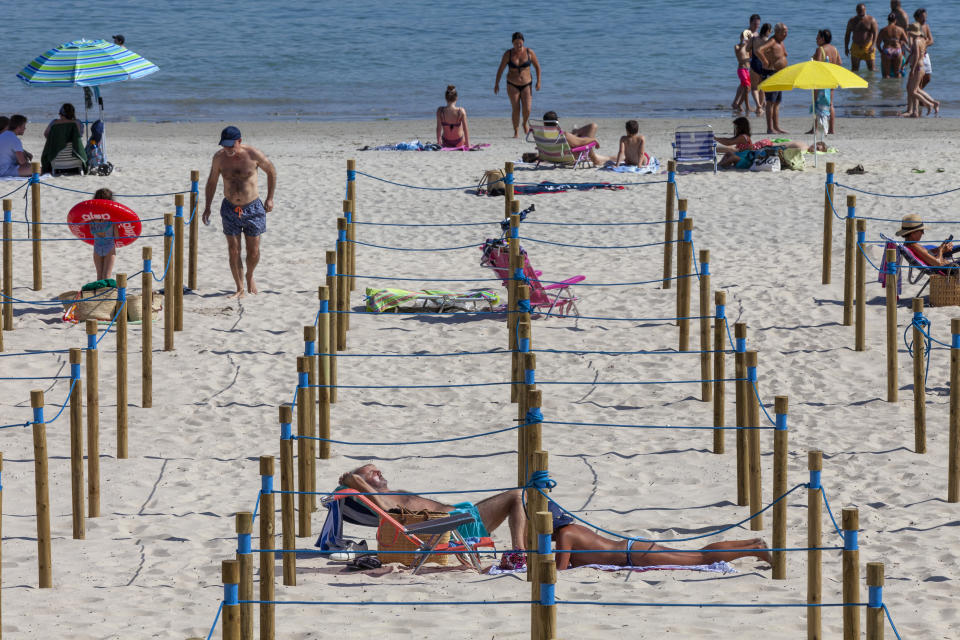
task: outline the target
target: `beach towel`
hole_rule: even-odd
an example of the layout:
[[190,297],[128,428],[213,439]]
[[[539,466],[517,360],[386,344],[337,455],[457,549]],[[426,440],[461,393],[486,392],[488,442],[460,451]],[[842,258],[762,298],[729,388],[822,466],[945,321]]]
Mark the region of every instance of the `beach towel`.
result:
[[[725,574],[736,573],[736,569],[728,563],[722,561],[700,565],[655,565],[638,567],[624,566],[591,564],[578,567],[572,567],[567,571],[577,568],[592,568],[604,571],[620,571],[643,572],[665,570],[687,570]],[[502,569],[493,564],[486,573],[490,575],[500,575],[526,572],[526,568],[518,569]]]
[[514,195],[532,195],[546,193],[557,193],[569,191],[586,191],[598,189],[617,190],[622,190],[626,187],[607,183],[556,183],[545,181],[535,185],[515,185],[514,190]]
[[[424,309],[428,305],[449,310],[466,310],[466,306],[480,303],[492,306],[499,302],[499,295],[493,289],[478,289],[465,292],[453,292],[445,290],[425,290],[415,291],[391,288],[385,289],[368,288],[366,290],[366,310],[374,312],[383,312],[401,308],[408,303],[422,302]],[[437,299],[433,301],[425,295]]]
[[73,155],[83,163],[85,171],[87,159],[79,130],[74,122],[65,122],[52,125],[41,155],[42,171],[47,172],[51,171],[51,162],[67,144],[72,144]]
[[447,148],[434,143],[429,143],[421,142],[418,138],[414,140],[372,147],[366,146],[360,149],[362,151],[370,150],[383,151],[476,151],[490,146],[490,143],[479,143],[468,146],[451,147]]
[[660,172],[661,168],[659,160],[654,156],[650,156],[647,164],[641,167],[633,165],[619,165],[607,164],[600,168],[600,170],[609,171],[620,173],[649,174],[656,174]]

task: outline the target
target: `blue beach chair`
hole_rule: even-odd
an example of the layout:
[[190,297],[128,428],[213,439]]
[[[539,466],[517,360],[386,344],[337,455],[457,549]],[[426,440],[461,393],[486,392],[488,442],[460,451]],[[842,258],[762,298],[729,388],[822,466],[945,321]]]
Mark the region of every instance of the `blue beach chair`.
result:
[[712,127],[708,124],[677,127],[675,131],[675,142],[673,143],[674,159],[677,164],[684,163],[712,162],[714,166],[714,171],[716,175],[718,166],[717,153],[717,145]]

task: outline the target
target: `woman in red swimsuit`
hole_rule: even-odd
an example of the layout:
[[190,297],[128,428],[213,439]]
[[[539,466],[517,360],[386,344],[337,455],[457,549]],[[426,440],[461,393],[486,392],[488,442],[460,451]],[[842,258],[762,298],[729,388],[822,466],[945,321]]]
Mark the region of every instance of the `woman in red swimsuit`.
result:
[[465,108],[455,106],[459,95],[454,85],[448,85],[445,94],[446,106],[440,107],[436,111],[437,125],[437,144],[446,148],[452,148],[469,147],[469,134]]
[[515,32],[512,36],[513,47],[504,52],[497,71],[494,90],[495,95],[499,93],[499,84],[504,68],[509,67],[507,78],[507,92],[511,103],[514,138],[518,137],[522,106],[522,119],[524,134],[528,131],[528,124],[532,101],[532,88],[534,84],[530,68],[531,64],[536,71],[537,76],[535,88],[538,92],[541,88],[541,69],[535,53],[530,49],[525,47],[523,33]]

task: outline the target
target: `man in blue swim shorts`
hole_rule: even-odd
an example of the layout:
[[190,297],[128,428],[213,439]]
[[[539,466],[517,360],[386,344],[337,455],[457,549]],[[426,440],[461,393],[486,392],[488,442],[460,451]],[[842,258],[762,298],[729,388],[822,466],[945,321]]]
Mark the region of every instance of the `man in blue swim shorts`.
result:
[[[274,166],[261,151],[242,143],[241,132],[237,127],[229,126],[223,129],[219,143],[222,148],[214,154],[210,172],[205,186],[205,206],[202,216],[203,224],[209,224],[212,200],[216,192],[219,179],[222,174],[224,198],[221,204],[221,223],[227,240],[230,268],[236,284],[236,292],[228,297],[241,299],[247,293],[258,294],[253,274],[260,258],[260,237],[266,230],[266,214],[272,211],[277,172]],[[261,202],[258,193],[258,169],[263,170],[267,177],[267,198]],[[244,237],[246,248],[246,273],[241,256],[241,233]]]
[[[375,465],[368,464],[343,474],[339,479],[339,484],[356,490],[362,493],[382,495],[369,495],[370,499],[385,511],[402,508],[412,511],[435,511],[449,513],[467,513],[474,516],[474,522],[457,527],[463,537],[485,537],[507,520],[513,550],[523,550],[525,546],[527,520],[521,491],[517,489],[506,491],[486,498],[475,504],[467,502],[450,505],[401,490],[391,490],[381,472]],[[515,551],[504,555],[501,565],[509,564],[509,568],[522,568],[525,558],[523,553]]]

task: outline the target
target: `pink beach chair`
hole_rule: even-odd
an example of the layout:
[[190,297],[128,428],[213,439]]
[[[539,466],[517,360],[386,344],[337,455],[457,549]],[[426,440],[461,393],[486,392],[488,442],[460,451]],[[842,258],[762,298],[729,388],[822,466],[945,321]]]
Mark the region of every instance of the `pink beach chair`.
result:
[[[529,281],[531,306],[536,310],[547,314],[580,316],[576,304],[579,299],[572,292],[572,285],[585,280],[585,276],[577,275],[556,283],[542,284],[539,279],[540,272],[534,270],[525,251],[521,248],[520,250],[524,260],[523,274]],[[505,287],[511,278],[508,242],[504,239],[488,239],[481,248],[483,252],[480,265],[493,269]]]

